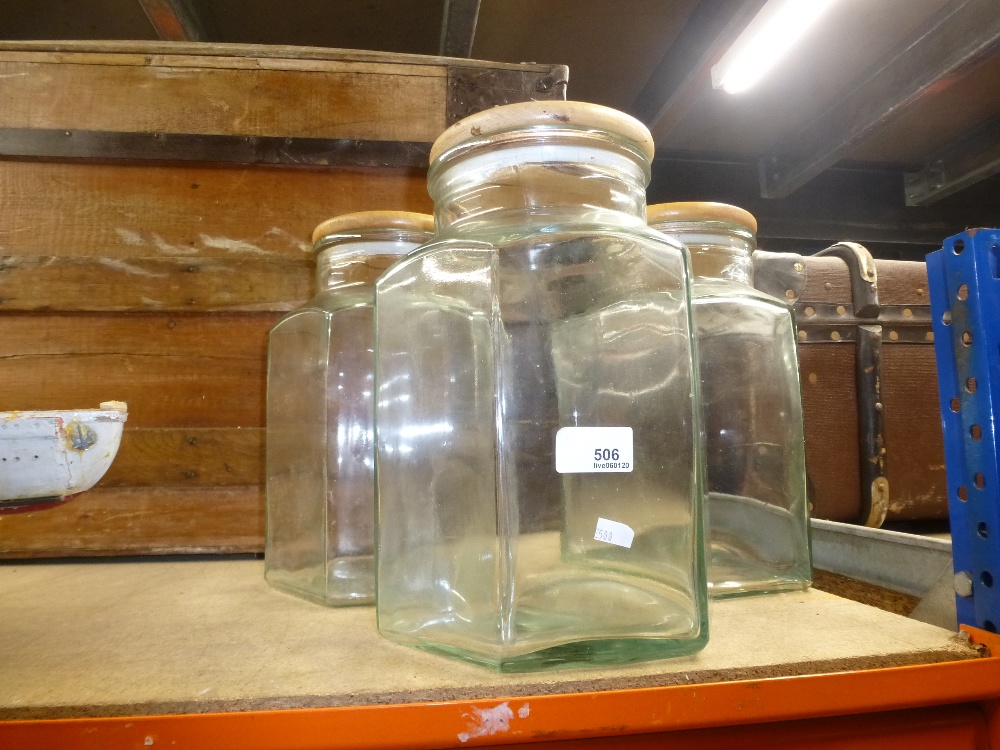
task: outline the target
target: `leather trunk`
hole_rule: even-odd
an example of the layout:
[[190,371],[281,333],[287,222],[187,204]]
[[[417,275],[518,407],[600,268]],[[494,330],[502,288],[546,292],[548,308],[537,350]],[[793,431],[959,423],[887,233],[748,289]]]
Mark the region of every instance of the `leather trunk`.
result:
[[757,251],[755,255],[755,286],[794,306],[798,331],[798,354],[805,419],[806,453],[813,517],[876,526],[888,521],[940,519],[947,517],[947,491],[926,269],[923,262],[874,260],[863,246],[844,242],[811,256]]

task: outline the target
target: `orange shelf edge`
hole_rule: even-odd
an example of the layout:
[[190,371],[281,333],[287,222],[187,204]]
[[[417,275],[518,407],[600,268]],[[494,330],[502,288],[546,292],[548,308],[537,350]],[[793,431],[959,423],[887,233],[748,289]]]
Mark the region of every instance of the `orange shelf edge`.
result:
[[994,743],[1000,749],[1000,636],[963,626],[973,642],[990,648],[990,656],[972,660],[862,671],[590,693],[377,706],[300,709],[255,712],[16,721],[0,722],[0,746],[20,749],[63,747],[104,749],[178,747],[194,750],[289,750],[468,747],[545,740],[564,740],[650,733],[877,712],[926,706],[976,702],[984,705]]

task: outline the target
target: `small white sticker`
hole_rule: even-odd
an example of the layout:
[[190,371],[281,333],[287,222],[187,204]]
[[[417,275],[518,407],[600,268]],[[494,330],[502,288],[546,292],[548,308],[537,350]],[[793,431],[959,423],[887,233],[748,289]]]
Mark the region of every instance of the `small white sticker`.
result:
[[597,541],[605,542],[622,547],[630,548],[634,538],[634,530],[626,524],[603,518],[598,518],[594,539]]
[[556,433],[556,472],[563,473],[631,472],[633,468],[633,431],[631,427],[563,427]]

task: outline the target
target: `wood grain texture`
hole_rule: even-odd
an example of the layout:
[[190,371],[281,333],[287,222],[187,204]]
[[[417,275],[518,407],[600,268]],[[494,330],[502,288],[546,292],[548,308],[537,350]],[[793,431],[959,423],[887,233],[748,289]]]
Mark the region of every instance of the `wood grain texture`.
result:
[[378,209],[433,212],[423,171],[392,169],[350,169],[322,170],[237,167],[113,165],[0,161],[0,256],[61,257],[74,256],[118,260],[149,258],[184,260],[199,258],[225,259],[237,267],[241,261],[259,259],[312,261],[310,234],[319,223],[337,214]]
[[77,408],[111,400],[127,401],[130,410],[126,430],[141,427],[263,427],[267,332],[277,317],[271,314],[218,316],[208,315],[128,315],[98,314],[49,316],[25,314],[0,315],[0,410]]
[[423,173],[398,170],[289,171],[263,168],[149,167],[0,161],[0,294],[0,310],[290,310],[312,294],[314,259],[309,239],[314,227],[332,215],[375,208],[402,209],[426,212],[432,209]]
[[882,384],[886,423],[887,475],[889,482],[889,520],[939,519],[948,518],[947,485],[934,347],[920,344],[894,344],[882,347]]
[[109,398],[129,403],[129,418],[134,426],[205,426],[218,427],[262,424],[264,408],[264,366],[262,361],[228,360],[212,357],[165,357],[153,358],[123,354],[107,354],[39,359],[21,358],[5,361],[0,369],[0,379],[4,384],[0,408],[7,410],[27,403],[41,409],[64,408],[98,403]]
[[382,65],[447,66],[452,65],[475,68],[544,72],[552,66],[532,63],[511,63],[365,50],[266,44],[205,43],[117,40],[2,40],[0,44],[0,59],[28,59],[38,61],[83,64],[125,64],[140,65],[161,64],[165,61],[196,60],[198,66],[262,67],[310,61],[345,63],[349,62]]
[[156,132],[411,141],[430,142],[445,128],[447,72],[444,66],[376,65],[361,63],[327,61],[310,65],[296,65],[294,70],[263,69],[252,60],[232,60],[232,67],[205,67],[195,60],[184,66],[167,56],[154,63],[146,57],[146,65],[79,65],[68,59],[60,63],[0,61],[0,127],[76,129],[134,132]]
[[207,552],[214,553],[258,552],[262,550],[264,529],[263,490],[260,486],[193,489],[163,488],[155,489],[95,488],[57,508],[31,513],[0,516],[0,557],[11,558],[162,554]]
[[0,256],[0,310],[77,312],[90,311],[288,311],[300,305],[311,296],[314,264],[311,260],[226,259],[141,257],[126,259],[53,256],[46,257]]
[[[76,162],[0,160],[0,410],[77,408],[112,399],[128,402],[129,415],[119,456],[100,485],[64,507],[0,520],[0,557],[260,550],[262,544],[263,443],[267,332],[280,315],[312,295],[314,260],[309,236],[317,224],[339,214],[379,209],[431,213],[425,170]],[[243,45],[125,42],[0,42],[0,127],[432,142],[446,126],[450,67],[548,74],[551,66],[502,64],[358,51]]]
[[127,426],[114,462],[98,486],[103,487],[206,487],[264,485],[264,428],[193,428],[177,429],[131,428]]
[[401,170],[290,171],[264,168],[154,167],[0,161],[0,298],[0,310],[290,310],[312,294],[314,260],[309,239],[314,227],[333,215],[375,208],[432,211],[423,173]]

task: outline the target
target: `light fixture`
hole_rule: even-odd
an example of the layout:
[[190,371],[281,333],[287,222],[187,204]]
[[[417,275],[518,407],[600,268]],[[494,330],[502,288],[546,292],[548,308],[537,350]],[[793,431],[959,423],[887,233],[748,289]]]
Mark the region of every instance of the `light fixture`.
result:
[[742,92],[749,88],[767,73],[795,44],[832,4],[835,0],[768,0],[728,51],[712,69],[712,88],[720,88],[731,94]]

